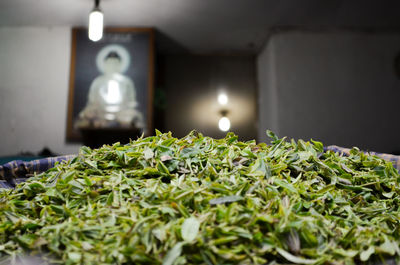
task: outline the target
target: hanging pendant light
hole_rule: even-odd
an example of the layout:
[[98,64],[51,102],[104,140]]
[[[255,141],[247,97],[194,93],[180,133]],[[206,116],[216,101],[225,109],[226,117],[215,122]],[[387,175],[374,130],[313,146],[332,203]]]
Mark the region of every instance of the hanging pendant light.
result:
[[89,15],[89,20],[88,33],[89,39],[93,41],[97,41],[101,39],[103,34],[103,24],[104,16],[99,7],[100,1],[101,0],[95,0],[95,6]]

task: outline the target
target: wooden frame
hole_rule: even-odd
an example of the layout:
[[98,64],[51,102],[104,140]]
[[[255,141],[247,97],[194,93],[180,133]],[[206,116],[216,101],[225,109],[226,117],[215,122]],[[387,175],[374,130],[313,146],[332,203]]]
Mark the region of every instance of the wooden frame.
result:
[[[82,140],[79,130],[74,128],[74,124],[80,112],[86,105],[90,84],[99,73],[99,67],[98,60],[101,50],[107,49],[111,45],[116,44],[123,47],[128,53],[131,61],[126,68],[126,76],[134,80],[135,88],[137,91],[139,108],[143,114],[146,125],[145,133],[148,134],[153,132],[153,104],[154,82],[154,32],[152,28],[106,28],[102,40],[95,42],[90,41],[87,36],[87,29],[83,28],[72,28],[72,37],[70,71],[66,137],[66,142],[78,142]],[[96,57],[97,59],[97,70],[96,67]]]

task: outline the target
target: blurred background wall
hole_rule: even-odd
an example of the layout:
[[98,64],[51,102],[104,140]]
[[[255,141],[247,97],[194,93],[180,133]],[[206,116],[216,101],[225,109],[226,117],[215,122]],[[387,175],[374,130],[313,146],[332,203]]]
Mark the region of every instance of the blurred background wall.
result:
[[54,152],[62,154],[75,153],[79,150],[79,144],[66,144],[64,140],[66,122],[70,59],[71,35],[69,27],[0,27],[0,150],[0,156],[15,154],[22,152],[38,152],[47,147]]
[[[195,1],[177,0],[165,2],[161,0],[136,1],[130,0],[101,1],[107,27],[152,27],[155,31],[155,127],[162,131],[172,131],[175,136],[182,137],[194,128],[206,135],[219,138],[226,134],[217,129],[221,111],[227,111],[231,122],[231,128],[242,140],[255,139],[268,142],[265,132],[268,128],[280,136],[321,140],[325,145],[334,144],[347,147],[357,146],[361,149],[400,154],[400,142],[396,134],[400,127],[397,117],[400,94],[400,80],[395,67],[396,58],[400,62],[400,38],[399,1],[355,0],[321,2],[320,0],[298,1],[285,0],[279,1],[267,0],[239,1],[234,3],[230,0],[211,1]],[[71,28],[78,26],[86,26],[88,13],[93,7],[93,1],[72,0],[68,1],[44,0],[28,6],[23,0],[2,0],[0,4],[0,156],[29,152],[36,153],[46,147],[57,154],[77,153],[81,144],[66,142],[66,124],[71,52]],[[220,91],[226,92],[230,101],[223,107],[216,102]]]
[[398,110],[400,95],[400,79],[395,72],[394,61],[400,50],[400,35],[391,33],[377,33],[350,31],[313,31],[289,30],[273,34],[257,59],[259,87],[259,139],[266,142],[265,129],[270,128],[282,136],[307,139],[311,138],[320,140],[327,144],[334,144],[344,146],[357,146],[364,149],[396,153],[400,152],[400,142],[398,136]]
[[[220,111],[226,110],[231,121],[231,130],[238,132],[243,140],[248,140],[257,138],[256,122],[257,118],[256,111],[256,73],[255,56],[197,55],[168,55],[163,57],[163,68],[159,70],[163,72],[165,81],[164,85],[166,97],[165,124],[165,130],[173,132],[178,137],[183,137],[194,129],[219,138],[224,137],[226,133],[218,130],[218,122],[221,117]],[[226,106],[220,106],[217,100],[218,94],[222,92],[228,96],[228,102]]]
[[[271,35],[258,55],[220,55],[162,54],[157,57],[157,87],[164,95],[164,108],[156,124],[160,130],[171,131],[178,137],[184,136],[193,128],[215,137],[223,137],[224,133],[218,130],[217,124],[221,108],[216,101],[219,90],[228,91],[230,102],[227,107],[232,117],[232,130],[240,135],[243,140],[257,138],[261,141],[268,141],[264,131],[270,129],[282,136],[307,139],[318,139],[327,144],[335,144],[343,146],[353,146],[376,151],[396,153],[400,151],[400,144],[397,138],[397,108],[400,95],[400,80],[394,69],[394,60],[400,50],[400,35],[392,32],[384,33],[340,30],[322,31],[292,30],[279,30]],[[38,151],[47,146],[57,153],[76,153],[80,144],[67,144],[59,139],[64,139],[68,86],[70,51],[70,27],[0,27],[0,89],[1,141],[0,156],[23,151]]]

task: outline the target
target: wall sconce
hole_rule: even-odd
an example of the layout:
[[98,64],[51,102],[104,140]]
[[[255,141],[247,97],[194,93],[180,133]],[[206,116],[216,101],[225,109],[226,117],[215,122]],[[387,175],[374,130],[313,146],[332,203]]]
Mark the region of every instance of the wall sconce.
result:
[[101,0],[95,0],[95,5],[92,11],[90,12],[89,17],[88,35],[89,39],[95,42],[101,39],[103,35],[103,24],[104,16],[99,7],[100,1]]
[[[218,126],[221,131],[225,132],[229,130],[231,125],[229,118],[227,117],[228,113],[228,109],[224,109],[220,111],[220,115],[223,116],[219,119]],[[226,106],[228,103],[228,97],[226,93],[224,92],[220,92],[218,95],[217,99],[219,104],[222,106]]]
[[220,113],[222,116],[219,121],[218,124],[219,129],[224,132],[228,131],[229,130],[231,125],[230,122],[229,118],[227,117],[228,111],[226,110],[222,110]]

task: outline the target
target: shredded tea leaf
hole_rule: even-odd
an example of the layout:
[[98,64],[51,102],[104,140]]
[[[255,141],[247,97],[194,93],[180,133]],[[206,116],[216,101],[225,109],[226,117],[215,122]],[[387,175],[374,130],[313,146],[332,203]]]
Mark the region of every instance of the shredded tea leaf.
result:
[[390,162],[365,154],[354,148],[348,157],[330,151],[324,152],[322,143],[315,141],[296,141],[278,137],[271,132],[266,133],[272,140],[270,144],[239,141],[237,136],[229,132],[224,139],[215,139],[193,132],[181,139],[174,138],[170,133],[163,134],[157,131],[156,136],[141,138],[126,145],[116,144],[95,149],[82,147],[78,156],[70,161],[59,164],[46,172],[34,176],[12,190],[0,190],[0,264],[17,264],[30,255],[51,264],[163,264],[167,265],[190,264],[346,264],[372,264],[384,261],[400,263],[400,203],[399,174]]

